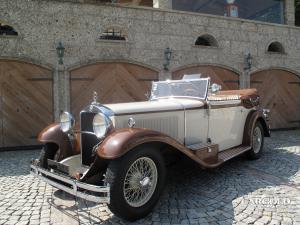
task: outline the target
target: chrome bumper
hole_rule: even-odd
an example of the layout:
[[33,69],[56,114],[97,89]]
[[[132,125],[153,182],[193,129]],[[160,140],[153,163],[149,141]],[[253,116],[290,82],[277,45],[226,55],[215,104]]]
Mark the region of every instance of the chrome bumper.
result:
[[[109,203],[110,201],[110,188],[107,186],[97,186],[84,183],[63,175],[52,172],[49,171],[34,165],[31,165],[30,172],[31,174],[47,183],[56,188],[64,191],[74,196],[90,201],[98,203]],[[89,194],[84,192],[92,192],[96,194]],[[97,196],[102,193],[104,195],[103,197]]]

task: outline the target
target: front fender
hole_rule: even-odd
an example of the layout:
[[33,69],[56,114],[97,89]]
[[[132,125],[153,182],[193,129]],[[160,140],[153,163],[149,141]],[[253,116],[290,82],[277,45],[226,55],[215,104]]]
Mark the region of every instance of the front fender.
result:
[[169,137],[159,132],[147,129],[137,128],[120,129],[116,130],[109,135],[97,149],[97,153],[101,158],[110,159],[116,158],[120,157],[130,150],[139,145],[147,142],[160,141],[165,141]]
[[[214,151],[206,155],[206,157],[201,158],[195,154],[196,151],[192,151],[174,139],[160,132],[147,129],[135,128],[127,128],[115,130],[98,146],[97,150],[97,154],[100,158],[109,159],[109,160],[121,157],[122,156],[134,148],[143,144],[150,143],[148,144],[155,143],[165,144],[170,146],[186,155],[193,160],[200,164],[204,168],[211,168],[215,167],[219,165],[216,157],[217,151]],[[212,164],[213,161],[216,164]]]
[[79,138],[76,135],[74,138],[70,139],[67,133],[63,132],[61,129],[59,124],[55,123],[48,126],[41,131],[38,136],[38,141],[45,144],[50,143],[54,143],[58,145],[59,149],[59,157],[58,159],[59,161],[70,156],[77,154],[81,153],[80,152]]

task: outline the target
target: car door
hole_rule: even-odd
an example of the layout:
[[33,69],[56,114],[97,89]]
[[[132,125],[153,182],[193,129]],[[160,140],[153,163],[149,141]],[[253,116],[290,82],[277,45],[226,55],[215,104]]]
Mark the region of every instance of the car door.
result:
[[231,102],[226,101],[222,102],[218,102],[210,101],[209,104],[209,115],[208,136],[212,143],[219,144],[219,149],[220,151],[237,146],[242,144],[244,126],[248,111],[246,108],[237,104],[227,104]]
[[203,108],[199,108],[201,109],[186,109],[185,114],[185,119],[186,117],[185,124],[185,145],[187,146],[191,146],[191,145],[207,143],[208,126],[208,122],[209,118],[207,112],[207,110]]

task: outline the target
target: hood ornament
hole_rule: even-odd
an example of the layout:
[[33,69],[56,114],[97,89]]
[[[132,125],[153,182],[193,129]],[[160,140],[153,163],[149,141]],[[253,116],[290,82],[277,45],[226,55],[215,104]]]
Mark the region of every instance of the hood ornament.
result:
[[98,104],[98,95],[96,91],[94,91],[93,94],[93,99],[92,104],[94,105]]

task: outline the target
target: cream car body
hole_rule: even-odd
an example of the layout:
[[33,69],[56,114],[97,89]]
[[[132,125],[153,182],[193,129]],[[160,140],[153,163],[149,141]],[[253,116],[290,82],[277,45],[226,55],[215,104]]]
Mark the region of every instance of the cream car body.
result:
[[[112,118],[115,128],[121,128],[128,127],[128,120],[131,118],[135,120],[135,128],[145,128],[158,131],[168,135],[182,144],[189,146],[201,143],[206,143],[208,138],[210,138],[212,142],[219,144],[219,150],[221,151],[242,144],[244,127],[246,119],[251,109],[247,109],[242,106],[238,106],[226,108],[209,109],[204,109],[204,104],[202,100],[178,98],[180,99],[172,98],[174,99],[162,99],[154,101],[131,103],[109,104],[105,106],[111,109],[115,114]],[[209,101],[207,106],[221,106],[231,104],[227,101],[219,102]],[[242,101],[241,100],[235,100],[231,103],[238,104]]]

